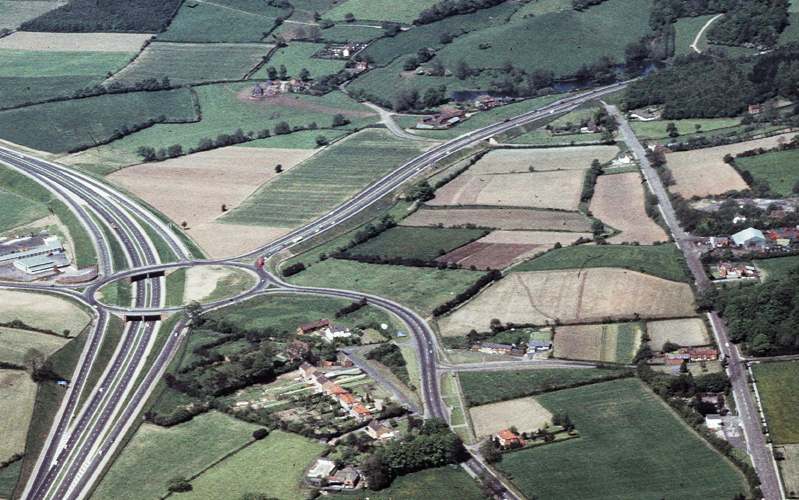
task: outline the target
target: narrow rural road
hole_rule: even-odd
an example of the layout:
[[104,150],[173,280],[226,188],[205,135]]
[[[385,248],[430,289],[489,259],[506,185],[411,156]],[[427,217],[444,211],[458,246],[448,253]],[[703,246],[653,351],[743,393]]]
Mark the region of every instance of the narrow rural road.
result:
[[718,14],[712,18],[707,21],[699,31],[695,37],[690,47],[692,49],[697,53],[702,53],[698,46],[699,43],[706,30],[710,27],[710,25],[718,19],[724,15],[722,14]]
[[401,139],[417,141],[436,142],[441,142],[433,139],[415,135],[407,132],[394,121],[393,114],[379,106],[369,102],[364,102],[363,104],[379,113],[381,119],[380,123],[383,123],[393,135]]
[[[776,500],[784,498],[778,471],[770,448],[762,432],[761,419],[758,409],[748,385],[746,365],[734,344],[730,343],[725,324],[714,310],[707,314],[719,348],[728,362],[727,373],[730,379],[737,408],[742,424],[748,452],[760,480],[763,497],[767,500]],[[703,291],[713,286],[706,274],[700,260],[700,254],[691,235],[683,230],[680,226],[667,192],[660,179],[646,157],[644,149],[625,118],[615,106],[605,104],[606,109],[617,119],[626,143],[637,157],[649,188],[657,197],[662,215],[672,234],[677,245],[681,250],[692,273],[698,290]]]

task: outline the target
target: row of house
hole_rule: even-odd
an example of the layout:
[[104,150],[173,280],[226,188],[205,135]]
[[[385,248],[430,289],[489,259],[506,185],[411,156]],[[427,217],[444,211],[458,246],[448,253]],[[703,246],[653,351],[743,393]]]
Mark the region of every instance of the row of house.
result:
[[346,328],[339,327],[331,323],[329,319],[321,319],[316,321],[299,325],[296,332],[298,336],[313,335],[318,336],[331,343],[340,338],[348,338],[352,336],[352,332]]
[[323,393],[337,401],[341,407],[345,409],[352,417],[359,421],[364,421],[372,418],[372,413],[357,397],[339,385],[331,380],[315,367],[304,361],[300,366],[300,371],[303,378],[306,382],[310,383],[316,388],[317,392]]

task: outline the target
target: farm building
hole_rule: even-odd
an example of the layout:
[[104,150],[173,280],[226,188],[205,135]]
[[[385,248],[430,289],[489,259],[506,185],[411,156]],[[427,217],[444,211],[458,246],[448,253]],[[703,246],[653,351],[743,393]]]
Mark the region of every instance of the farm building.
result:
[[540,340],[531,339],[527,344],[528,348],[528,353],[542,352],[551,350],[554,344],[550,341]]
[[766,243],[766,239],[762,231],[754,228],[750,227],[732,235],[731,238],[735,245],[741,247],[763,247]]
[[455,109],[449,109],[433,115],[425,117],[416,124],[416,129],[444,129],[449,128],[462,121],[465,117],[465,113],[463,110]]
[[297,335],[306,335],[328,327],[332,324],[328,319],[320,319],[320,320],[300,325],[297,330]]
[[0,265],[11,264],[20,271],[33,275],[41,274],[70,264],[61,241],[57,236],[34,236],[11,240],[0,243]]

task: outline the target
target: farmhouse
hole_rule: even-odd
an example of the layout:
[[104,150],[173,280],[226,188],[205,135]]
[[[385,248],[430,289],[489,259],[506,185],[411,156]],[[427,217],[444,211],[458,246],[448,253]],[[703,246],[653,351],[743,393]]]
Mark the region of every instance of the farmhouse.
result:
[[328,327],[330,327],[331,323],[328,319],[320,319],[320,320],[300,325],[297,330],[297,335],[305,335],[313,333]]
[[325,328],[321,335],[328,343],[332,343],[335,339],[344,338],[348,338],[352,336],[352,332],[348,329],[334,326],[329,326]]
[[415,125],[417,129],[447,129],[462,121],[465,116],[465,111],[458,109],[448,109],[440,113],[425,117]]
[[383,423],[376,420],[372,420],[366,427],[366,433],[371,437],[376,440],[381,441],[393,439],[396,435],[394,429]]
[[766,243],[766,239],[762,231],[754,228],[750,227],[732,235],[731,238],[734,244],[739,247],[749,247],[762,248]]
[[497,433],[496,437],[501,448],[504,449],[523,447],[525,443],[523,439],[520,436],[509,429],[505,429]]
[[58,236],[33,236],[10,240],[0,243],[0,265],[11,264],[20,271],[33,275],[38,275],[70,264],[63,246]]

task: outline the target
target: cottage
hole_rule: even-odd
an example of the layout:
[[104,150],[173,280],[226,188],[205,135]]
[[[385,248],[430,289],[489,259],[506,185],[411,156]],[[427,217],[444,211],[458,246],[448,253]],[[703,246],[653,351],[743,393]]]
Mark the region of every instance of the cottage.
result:
[[763,107],[762,104],[751,104],[749,105],[748,106],[748,113],[752,115],[756,115],[759,114],[763,111]]
[[766,242],[766,239],[762,231],[754,228],[750,227],[732,235],[731,238],[735,245],[741,247],[755,247],[759,248],[764,246]]
[[394,429],[376,420],[372,420],[366,427],[366,433],[371,437],[376,440],[381,441],[393,439],[396,435]]
[[515,448],[524,446],[524,440],[520,436],[509,429],[504,429],[499,432],[496,436],[499,443],[499,446],[503,449]]
[[316,321],[300,325],[297,330],[297,335],[301,335],[300,336],[309,334],[314,333],[325,328],[329,327],[332,323],[327,319],[321,319]]
[[339,486],[347,489],[351,489],[355,488],[360,480],[360,475],[358,471],[351,466],[347,466],[337,471],[328,477],[328,485]]

